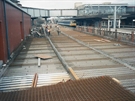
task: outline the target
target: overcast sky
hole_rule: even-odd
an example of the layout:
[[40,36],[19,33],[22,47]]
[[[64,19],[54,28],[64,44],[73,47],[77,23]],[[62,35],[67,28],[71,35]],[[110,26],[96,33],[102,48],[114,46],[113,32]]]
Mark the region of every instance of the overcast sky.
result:
[[43,8],[46,9],[73,9],[74,7],[74,3],[77,2],[82,2],[84,4],[90,4],[97,3],[97,4],[105,2],[120,3],[127,3],[133,6],[135,6],[135,0],[19,0],[22,5],[22,6],[27,7]]

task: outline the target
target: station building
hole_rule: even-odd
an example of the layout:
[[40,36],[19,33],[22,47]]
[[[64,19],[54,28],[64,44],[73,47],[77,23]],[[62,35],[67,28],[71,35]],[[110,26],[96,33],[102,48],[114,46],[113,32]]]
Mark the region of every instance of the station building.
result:
[[[113,4],[109,2],[105,2],[107,3],[99,4],[87,4],[81,5],[75,8],[78,10],[78,16],[73,18],[76,19],[78,23],[78,25],[83,26],[91,26],[98,27],[107,28],[109,24],[109,28],[113,28],[115,23],[116,28],[127,27],[131,27],[133,23],[133,19],[135,18],[135,7],[133,6],[129,6],[129,5],[125,3],[124,5],[124,3],[118,4]],[[116,21],[113,20],[116,19]]]

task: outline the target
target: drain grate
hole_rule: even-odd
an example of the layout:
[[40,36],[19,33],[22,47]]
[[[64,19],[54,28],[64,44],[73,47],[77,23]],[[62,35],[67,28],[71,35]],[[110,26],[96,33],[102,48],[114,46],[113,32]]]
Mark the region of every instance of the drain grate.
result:
[[110,78],[111,77],[105,76],[101,76],[103,77],[92,78],[79,80],[75,81],[71,81],[64,83],[59,83],[55,85],[49,86],[40,87],[36,88],[32,88],[28,90],[14,92],[4,93],[0,93],[0,101],[87,101],[85,100],[90,101],[135,101],[135,95],[134,95],[126,90],[121,86]]

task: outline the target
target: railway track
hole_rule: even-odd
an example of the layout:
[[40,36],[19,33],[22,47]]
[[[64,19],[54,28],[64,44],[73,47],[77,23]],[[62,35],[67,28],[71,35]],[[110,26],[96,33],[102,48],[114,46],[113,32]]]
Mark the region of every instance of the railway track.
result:
[[100,38],[98,37],[85,34],[71,30],[67,28],[61,28],[62,33],[59,37],[57,34],[53,34],[50,38],[56,47],[59,52],[65,60],[69,66],[73,69],[75,73],[78,77],[79,79],[83,78],[96,77],[105,75],[110,76],[119,82],[122,86],[131,91],[134,93],[135,93],[135,62],[134,63],[135,57],[135,47],[126,45],[124,43],[120,43],[113,41],[105,39]]
[[[38,75],[37,87],[68,81],[70,79],[80,79],[92,77],[105,76],[109,76],[113,78],[118,82],[124,87],[134,93],[135,93],[135,70],[134,68],[135,64],[134,59],[135,61],[135,47],[126,45],[122,43],[115,42],[110,40],[104,39],[94,36],[89,35],[75,31],[72,30],[67,28],[61,27],[62,34],[58,36],[56,31],[52,31],[50,36],[48,37],[50,38],[32,38],[26,43],[25,48],[20,53],[4,74],[0,81],[2,85],[0,85],[0,87],[4,86],[4,88],[0,89],[1,91],[18,90],[26,89],[31,87],[31,83],[33,82],[34,74],[37,73]],[[33,56],[36,54],[46,54],[52,56],[52,59],[45,60],[41,60],[41,67],[38,67],[37,64],[38,60]],[[20,88],[18,87],[20,87],[22,81],[21,82],[22,79],[27,82],[23,83],[24,87]],[[15,88],[14,89],[10,89],[13,87],[8,88],[10,87],[7,86],[11,85]],[[7,80],[9,78],[17,78],[12,80],[11,79]],[[20,84],[20,85],[18,85],[17,89],[15,84]],[[12,82],[15,81],[17,82]]]

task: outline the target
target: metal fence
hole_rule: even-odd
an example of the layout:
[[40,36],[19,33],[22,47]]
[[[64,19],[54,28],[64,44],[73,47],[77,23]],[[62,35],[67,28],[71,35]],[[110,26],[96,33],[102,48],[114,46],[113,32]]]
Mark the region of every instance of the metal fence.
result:
[[108,31],[107,29],[103,28],[87,27],[82,26],[78,26],[74,29],[81,32],[85,32],[85,33],[99,36],[104,37],[105,37],[117,40],[118,41],[126,42],[135,44],[135,35],[133,31],[130,33],[118,32],[117,29],[114,31],[109,31],[111,30]]

